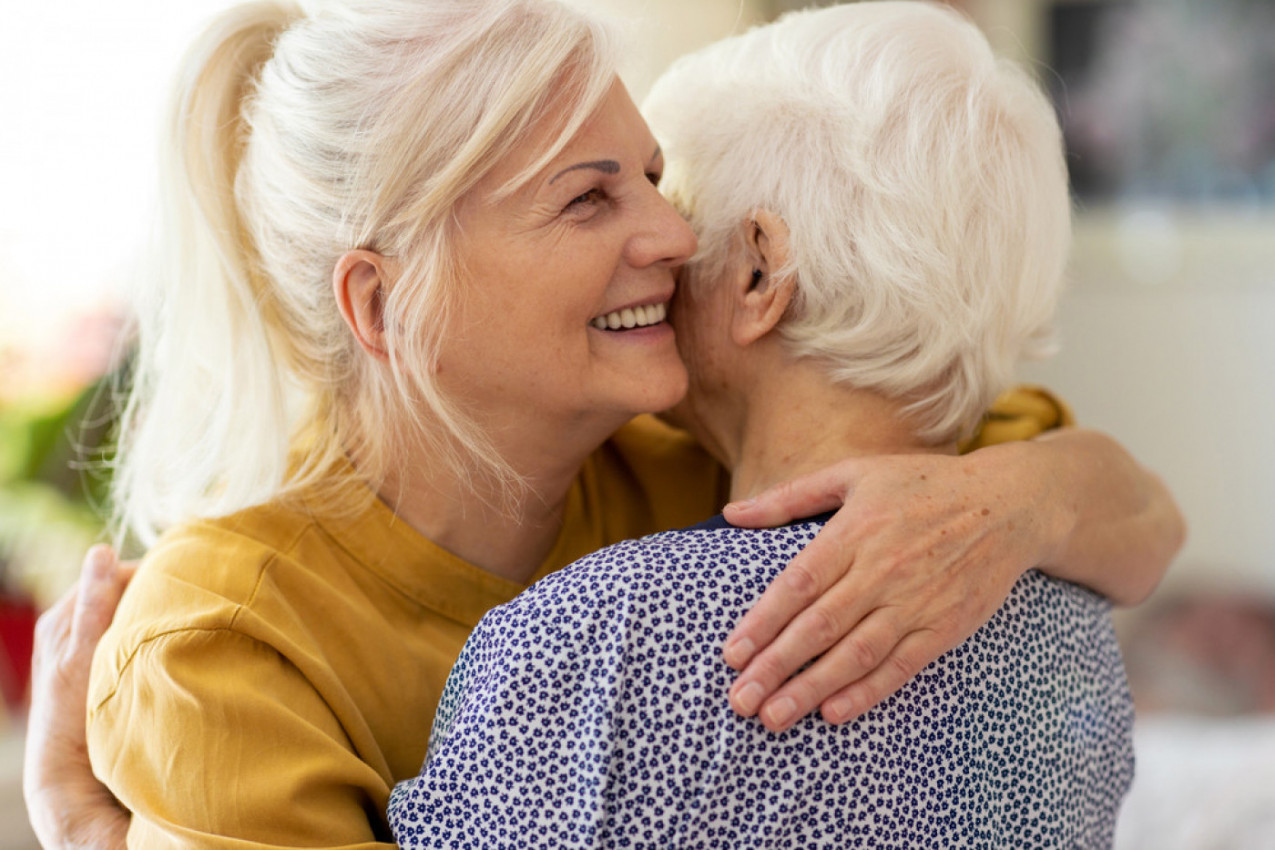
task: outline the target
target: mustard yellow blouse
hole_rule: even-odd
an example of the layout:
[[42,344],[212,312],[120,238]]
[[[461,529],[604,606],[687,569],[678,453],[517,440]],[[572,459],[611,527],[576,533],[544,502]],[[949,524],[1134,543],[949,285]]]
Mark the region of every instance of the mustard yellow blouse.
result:
[[[170,531],[147,556],[95,658],[89,700],[88,736],[93,769],[132,813],[129,847],[381,847],[392,842],[384,815],[394,782],[417,775],[425,753],[426,736],[447,675],[471,628],[490,608],[512,599],[523,587],[485,572],[430,543],[375,499],[361,513],[338,520],[317,515],[296,502],[269,504],[221,519],[191,523]],[[699,522],[719,510],[726,490],[722,471],[687,435],[640,416],[592,455],[570,492],[563,531],[534,579],[616,541]],[[1061,422],[1063,408],[1051,403],[1011,418],[1023,427],[1007,439],[1022,439]]]

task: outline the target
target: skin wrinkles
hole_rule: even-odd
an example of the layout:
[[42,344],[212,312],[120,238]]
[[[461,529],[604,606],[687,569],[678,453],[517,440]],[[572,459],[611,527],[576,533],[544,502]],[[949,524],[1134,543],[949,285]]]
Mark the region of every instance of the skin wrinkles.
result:
[[[535,197],[544,193],[560,178],[572,172],[594,170],[603,175],[595,182],[583,182],[564,191],[554,190],[549,197],[533,201],[520,212],[512,212],[512,220],[518,224],[518,232],[538,230],[544,227],[579,226],[587,223],[595,217],[583,209],[571,210],[572,205],[579,203],[579,207],[590,207],[625,201],[626,190],[623,167],[617,160],[599,159],[574,164],[556,173],[553,177],[538,184],[534,180],[512,197],[527,195]],[[664,168],[662,149],[657,145],[643,169],[644,175],[651,185],[658,187]]]

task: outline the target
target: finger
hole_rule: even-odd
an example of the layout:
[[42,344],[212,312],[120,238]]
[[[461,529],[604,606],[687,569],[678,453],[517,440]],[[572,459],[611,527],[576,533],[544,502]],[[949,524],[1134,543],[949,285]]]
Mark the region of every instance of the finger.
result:
[[33,652],[33,666],[35,670],[41,669],[43,660],[50,655],[55,654],[66,644],[70,630],[79,589],[78,581],[51,606],[42,613],[36,622]]
[[[734,669],[743,670],[759,652],[764,651],[798,615],[809,608],[839,579],[848,573],[853,565],[856,546],[853,520],[838,514],[831,518],[814,539],[790,562],[736,626],[724,645],[723,660]],[[848,621],[851,625],[858,620],[852,615]],[[859,612],[866,613],[868,600]],[[810,654],[801,663],[812,658]]]
[[[773,731],[782,731],[813,710],[826,699],[869,673],[890,655],[902,634],[893,609],[877,609],[849,634],[834,643],[806,669],[789,678],[769,679],[764,684],[770,691],[756,711],[764,724]],[[744,675],[749,677],[753,664]]]
[[856,465],[854,460],[847,460],[773,487],[752,499],[728,504],[723,510],[726,518],[733,525],[755,528],[776,526],[798,519],[809,517],[840,507],[853,487]]
[[917,631],[906,636],[872,672],[826,699],[820,706],[822,717],[830,723],[841,724],[861,716],[900,690],[943,653],[934,633],[929,631]]
[[[840,586],[820,597],[816,603],[805,609],[765,648],[749,661],[731,689],[732,702],[741,714],[749,716],[802,667],[833,646],[858,627],[872,610],[873,598]],[[862,647],[865,663],[860,676],[878,662],[885,653],[878,651],[869,659],[868,652],[876,647],[870,645]]]
[[117,559],[114,552],[109,546],[98,545],[91,548],[85,558],[76,599],[71,629],[71,639],[76,652],[87,651],[91,653],[110,624],[127,583],[127,576],[119,571]]

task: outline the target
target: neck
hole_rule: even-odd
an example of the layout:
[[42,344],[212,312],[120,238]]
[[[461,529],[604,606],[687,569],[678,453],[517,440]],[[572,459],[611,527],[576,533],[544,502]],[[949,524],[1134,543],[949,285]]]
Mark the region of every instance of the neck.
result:
[[496,449],[526,484],[527,490],[511,492],[487,475],[468,470],[458,470],[422,448],[408,457],[392,459],[378,495],[398,516],[433,543],[483,570],[518,583],[526,583],[551,553],[560,534],[570,488],[586,458],[622,423],[569,427],[509,429],[518,439],[496,440]]
[[782,362],[757,371],[758,378],[740,395],[736,408],[740,413],[735,427],[714,429],[724,464],[732,471],[731,500],[750,498],[773,486],[849,458],[894,454],[956,454],[956,444],[928,445],[919,440],[901,413],[903,404],[873,392],[834,385],[822,366],[811,360],[794,361],[782,355]]

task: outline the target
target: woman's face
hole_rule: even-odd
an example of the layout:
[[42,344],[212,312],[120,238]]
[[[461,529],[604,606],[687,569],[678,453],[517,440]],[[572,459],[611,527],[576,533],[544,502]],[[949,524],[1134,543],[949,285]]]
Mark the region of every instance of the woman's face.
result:
[[515,194],[493,203],[491,193],[531,164],[550,142],[553,128],[545,125],[501,162],[458,206],[464,290],[459,315],[443,351],[439,379],[492,425],[526,427],[533,417],[555,427],[606,421],[612,428],[634,414],[668,409],[685,394],[687,379],[665,311],[674,291],[674,271],[696,251],[695,235],[655,188],[664,165],[656,142],[622,85],[617,82],[601,106],[562,151]]

